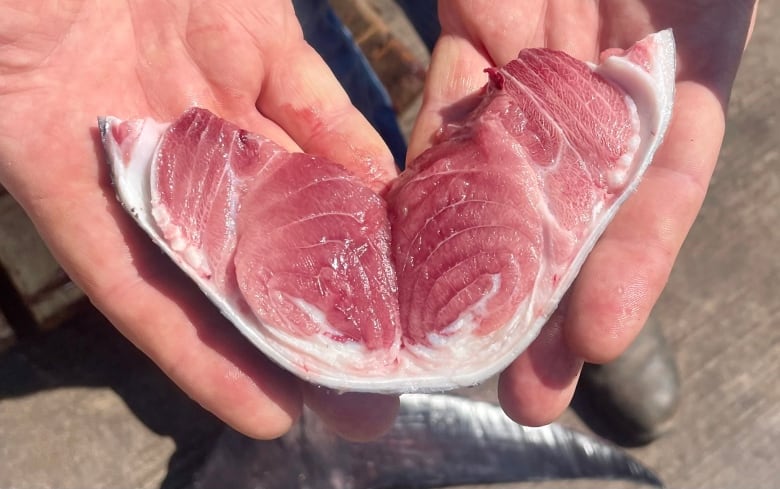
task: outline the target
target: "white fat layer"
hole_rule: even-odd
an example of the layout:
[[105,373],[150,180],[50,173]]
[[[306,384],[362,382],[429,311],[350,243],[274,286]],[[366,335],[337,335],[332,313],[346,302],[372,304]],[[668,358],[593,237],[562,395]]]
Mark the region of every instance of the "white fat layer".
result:
[[382,349],[371,351],[361,344],[353,341],[337,341],[332,338],[344,335],[333,327],[327,319],[327,315],[317,307],[300,298],[287,297],[320,329],[317,333],[308,335],[292,334],[282,328],[267,328],[267,334],[285,347],[286,355],[291,355],[290,360],[311,375],[320,375],[327,372],[329,367],[337,366],[338,373],[343,375],[345,380],[359,372],[374,372],[378,375],[397,374],[398,346],[391,350]]
[[[112,117],[103,118],[100,123],[118,195],[129,212],[150,236],[193,280],[250,341],[273,360],[307,381],[340,390],[387,392],[435,391],[476,384],[503,369],[533,341],[578,273],[583,262],[601,233],[618,208],[634,189],[660,143],[671,116],[675,72],[674,41],[670,30],[651,35],[654,64],[650,74],[621,57],[610,57],[594,70],[622,87],[635,102],[638,116],[640,140],[633,159],[609,176],[611,183],[630,181],[629,186],[609,208],[598,210],[608,216],[597,219],[599,225],[591,233],[566,273],[553,285],[538,282],[543,277],[549,277],[552,270],[541,270],[532,294],[519,306],[511,321],[503,328],[483,337],[469,334],[490,297],[484,298],[461,315],[446,332],[451,336],[431,339],[439,344],[433,353],[405,346],[399,351],[366,351],[365,347],[356,343],[334,341],[324,335],[300,337],[263,324],[233,297],[224,297],[210,280],[204,278],[192,265],[193,257],[184,257],[169,246],[154,221],[150,207],[150,165],[162,135],[168,125],[145,119],[128,163],[124,163],[121,151],[109,127],[122,121]],[[299,302],[298,306],[321,325],[323,331],[330,331],[323,313],[310,305]],[[425,364],[434,355],[455,355],[461,361],[449,359],[436,370]],[[495,294],[501,278],[495,276],[490,294]]]
[[[442,369],[441,362],[436,360],[442,357],[451,359],[451,362],[460,366],[471,365],[475,360],[474,351],[480,351],[497,347],[491,335],[476,335],[475,332],[479,326],[481,318],[488,312],[488,302],[500,291],[501,279],[501,274],[490,274],[491,287],[484,296],[461,313],[456,320],[438,332],[432,332],[426,336],[430,346],[422,344],[412,344],[406,345],[406,350],[411,356],[406,362],[423,365],[428,372],[434,372],[437,366]],[[450,369],[452,365],[448,364],[442,368]],[[478,362],[483,361],[479,357]]]
[[128,160],[124,162],[123,153],[123,148],[114,138],[111,128],[120,125],[123,121],[117,118],[109,116],[101,119],[100,123],[105,147],[108,154],[112,177],[118,197],[125,208],[135,219],[138,223],[155,241],[159,245],[162,240],[155,228],[151,211],[151,188],[149,173],[152,159],[161,141],[161,137],[170,124],[157,122],[151,119],[140,120],[132,125],[133,131],[125,145],[132,144]]
[[446,342],[446,337],[455,335],[462,331],[473,332],[481,318],[488,312],[488,302],[500,291],[501,279],[501,274],[490,274],[491,288],[477,302],[462,312],[454,322],[442,330],[439,334],[433,333],[429,336],[429,340],[434,344],[441,344]]
[[[493,333],[481,335],[476,332],[480,324],[480,319],[488,310],[488,302],[499,292],[501,284],[501,274],[493,274],[491,278],[492,286],[485,296],[459,315],[455,321],[439,333],[432,333],[427,336],[430,346],[420,344],[406,345],[401,360],[401,368],[422,376],[447,378],[457,371],[481,373],[483,379],[490,375],[484,373],[493,370],[492,363],[499,359],[507,350],[516,347],[516,338],[526,338],[523,332],[517,330],[531,323],[531,311],[529,307],[534,301],[533,293],[518,306],[514,316],[507,326]],[[453,382],[447,388],[470,384]],[[441,362],[441,358],[446,358],[448,362]],[[422,390],[430,390],[423,386]]]
[[211,271],[208,265],[205,253],[198,247],[191,245],[190,241],[186,238],[180,227],[172,223],[172,219],[167,207],[158,203],[152,203],[151,208],[151,213],[154,220],[161,232],[173,251],[179,253],[192,268],[205,277],[211,276]]
[[[110,154],[112,175],[121,202],[146,232],[154,239],[157,244],[164,243],[175,253],[177,264],[183,259],[197,273],[207,277],[210,276],[204,253],[200,250],[190,246],[179,227],[172,224],[170,215],[166,207],[159,203],[159,194],[154,187],[152,176],[155,156],[162,141],[162,136],[171,124],[157,122],[151,119],[135,120],[129,126],[132,132],[122,144],[116,141],[110,129],[105,131],[106,147]],[[113,117],[106,117],[107,128],[117,126],[123,122]],[[130,149],[129,158],[126,162],[124,156],[128,145]]]
[[619,191],[625,185],[632,175],[631,171],[634,167],[634,156],[639,148],[642,139],[639,135],[641,128],[641,123],[636,104],[630,97],[626,96],[624,100],[629,112],[634,135],[629,139],[626,153],[619,158],[615,168],[607,173],[606,178],[607,184],[610,189]]

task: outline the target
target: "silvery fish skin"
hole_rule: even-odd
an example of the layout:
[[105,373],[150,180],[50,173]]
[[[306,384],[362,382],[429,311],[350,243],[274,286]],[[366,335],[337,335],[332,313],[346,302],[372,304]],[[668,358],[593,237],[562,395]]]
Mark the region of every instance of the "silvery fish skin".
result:
[[495,405],[447,395],[410,394],[402,396],[400,413],[391,431],[378,440],[366,443],[350,443],[333,434],[312,412],[306,412],[301,422],[282,438],[272,441],[255,441],[232,431],[224,433],[194,482],[194,489],[290,489],[338,489],[429,488],[468,484],[575,479],[620,479],[655,487],[664,487],[656,475],[618,448],[556,424],[535,428],[523,427],[513,422]]

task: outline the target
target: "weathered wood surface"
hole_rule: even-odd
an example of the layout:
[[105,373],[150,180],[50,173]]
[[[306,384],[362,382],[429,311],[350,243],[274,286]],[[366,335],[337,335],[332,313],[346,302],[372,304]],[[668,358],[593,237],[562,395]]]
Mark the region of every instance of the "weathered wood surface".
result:
[[71,313],[76,306],[82,302],[83,294],[69,279],[52,256],[23,210],[4,190],[0,195],[0,268],[1,278],[0,289],[3,295],[0,299],[0,307],[5,309],[10,321],[18,323],[18,327],[29,330],[52,328]]
[[[408,43],[403,42],[403,35],[408,35],[408,31],[400,33],[392,28],[370,2],[350,0],[331,0],[330,4],[342,21],[351,31],[355,41],[371,64],[379,78],[386,88],[397,113],[405,112],[422,92],[425,74],[425,66],[410,48]],[[396,16],[401,15],[396,9],[388,12]]]
[[0,487],[24,489],[134,488],[141,489],[183,487],[199,465],[222,425],[188,398],[94,310],[86,309],[59,328],[34,338],[25,338],[0,357]]
[[[683,400],[674,432],[646,447],[630,449],[631,453],[658,472],[670,488],[775,488],[780,486],[780,282],[780,160],[776,145],[780,129],[780,61],[775,52],[780,43],[780,1],[763,1],[753,42],[744,60],[732,100],[725,145],[705,204],[683,249],[668,286],[653,314],[663,325],[678,356],[683,383]],[[98,318],[86,315],[67,327],[48,334],[45,341],[22,341],[0,357],[0,487],[61,487],[172,488],[184,485],[220,425],[190,402],[148,362]],[[610,488],[633,487],[622,483],[567,482],[536,485],[519,484],[490,487]],[[587,431],[587,427],[569,411],[561,421]]]
[[11,346],[15,341],[15,334],[8,321],[4,314],[0,310],[0,353],[1,353]]

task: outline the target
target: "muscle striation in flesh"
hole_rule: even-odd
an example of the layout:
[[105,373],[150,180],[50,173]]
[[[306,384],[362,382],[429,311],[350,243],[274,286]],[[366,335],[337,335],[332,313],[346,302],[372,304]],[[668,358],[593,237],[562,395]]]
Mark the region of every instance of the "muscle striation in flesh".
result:
[[670,31],[653,34],[626,50],[614,50],[598,65],[587,64],[558,51],[528,48],[506,66],[486,69],[488,81],[477,107],[461,120],[442,126],[431,148],[415,159],[381,196],[339,164],[317,156],[289,152],[267,138],[250,133],[202,108],[192,107],[170,124],[144,119],[100,118],[99,124],[119,199],[145,231],[197,284],[222,312],[266,355],[305,380],[343,390],[398,392],[447,389],[477,383],[508,365],[534,339],[571,284],[600,234],[639,182],[662,138],[670,117],[674,85],[674,42]]

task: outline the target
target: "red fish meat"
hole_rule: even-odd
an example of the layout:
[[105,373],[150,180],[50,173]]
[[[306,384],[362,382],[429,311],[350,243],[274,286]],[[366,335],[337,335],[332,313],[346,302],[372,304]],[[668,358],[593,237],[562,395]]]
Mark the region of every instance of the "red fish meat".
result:
[[478,106],[462,120],[442,127],[432,147],[413,161],[384,195],[378,195],[339,164],[316,156],[288,152],[265,137],[248,132],[206,110],[192,107],[171,124],[145,119],[100,118],[100,126],[119,198],[140,224],[238,328],[264,353],[305,380],[339,389],[384,392],[439,390],[477,383],[505,367],[538,335],[606,225],[640,180],[669,122],[674,88],[674,42],[670,31],[653,34],[625,51],[615,51],[598,65],[589,65],[558,51],[528,48],[504,67],[487,69],[488,81]]

